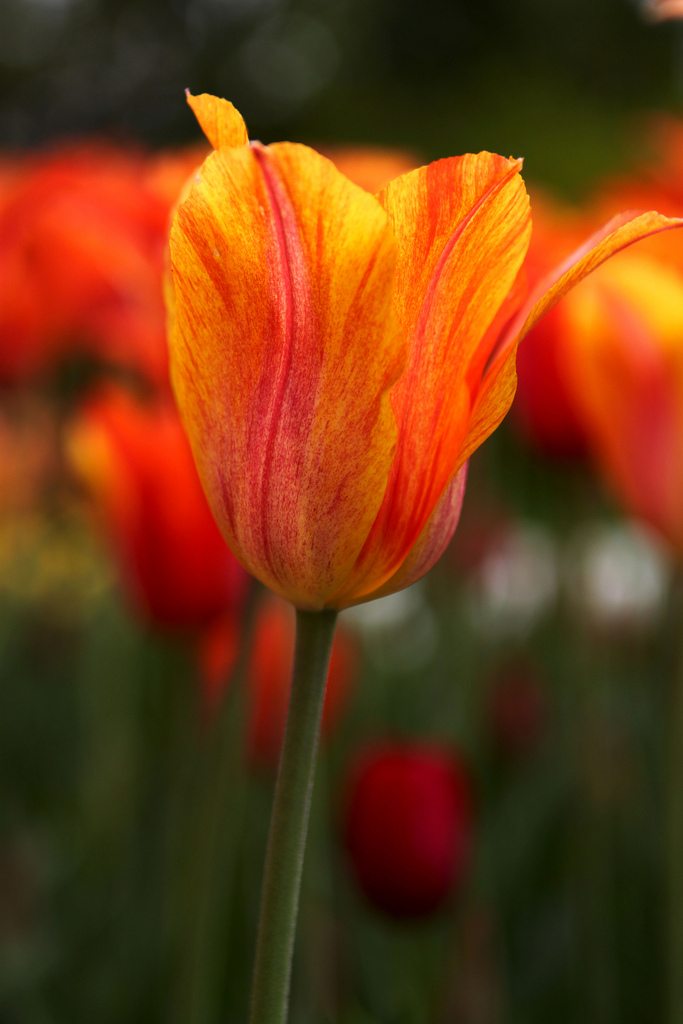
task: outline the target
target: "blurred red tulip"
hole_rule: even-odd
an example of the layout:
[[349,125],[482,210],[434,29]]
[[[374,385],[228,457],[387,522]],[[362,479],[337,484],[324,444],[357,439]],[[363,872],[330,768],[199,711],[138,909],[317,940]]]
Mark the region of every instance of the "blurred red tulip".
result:
[[167,356],[162,281],[163,257],[170,212],[184,183],[202,156],[197,149],[154,157],[102,145],[87,145],[5,162],[0,170],[0,380],[15,382],[42,374],[67,351],[83,351],[107,363],[137,372],[155,385],[167,386]]
[[361,757],[352,773],[346,823],[347,845],[358,882],[369,901],[380,910],[397,917],[416,917],[436,911],[443,903],[453,887],[461,882],[469,857],[472,840],[472,821],[470,787],[466,771],[455,752],[423,743],[387,743],[368,751]]
[[124,392],[111,389],[89,400],[68,433],[67,445],[70,461],[90,491],[100,517],[117,554],[124,584],[134,603],[151,623],[171,629],[195,630],[239,608],[249,579],[225,544],[209,510],[177,412],[170,403],[141,404]]
[[[248,676],[249,707],[248,748],[250,760],[270,769],[277,766],[285,727],[290,689],[295,633],[295,616],[293,606],[279,598],[271,597],[259,608]],[[347,704],[357,675],[358,655],[352,634],[340,623],[337,628],[331,656],[322,719],[322,737],[329,736],[339,721]]]
[[489,694],[489,724],[495,745],[504,756],[515,758],[523,757],[532,753],[538,748],[544,734],[547,718],[547,702],[544,690],[533,666],[522,662],[501,668],[491,682]]
[[197,654],[205,715],[210,722],[218,709],[230,683],[232,673],[236,665],[242,637],[242,621],[231,610],[213,619],[203,628],[198,637]]

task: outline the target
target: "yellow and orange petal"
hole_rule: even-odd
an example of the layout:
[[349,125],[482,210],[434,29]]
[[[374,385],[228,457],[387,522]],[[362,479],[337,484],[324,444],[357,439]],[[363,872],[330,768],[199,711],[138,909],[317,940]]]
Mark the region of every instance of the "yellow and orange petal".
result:
[[194,97],[187,89],[186,94],[187,101],[212,147],[216,150],[237,147],[244,145],[248,142],[248,133],[243,119],[232,103],[224,99],[207,94],[201,94]]
[[402,565],[466,457],[461,454],[479,381],[468,387],[467,374],[476,361],[482,373],[488,352],[481,352],[489,328],[514,283],[524,259],[531,229],[528,199],[519,173],[522,163],[483,153],[439,161],[392,182],[378,198],[388,213],[397,243],[397,266],[393,297],[396,314],[409,342],[407,368],[392,393],[391,402],[398,426],[398,446],[382,507],[356,566],[335,599],[348,603],[367,597],[385,584]]
[[202,479],[220,528],[244,565],[274,590],[302,607],[320,608],[348,576],[377,513],[388,478],[396,442],[396,425],[387,394],[403,368],[406,347],[391,308],[395,255],[389,220],[377,200],[346,180],[329,161],[301,145],[220,149],[207,159],[187,200],[179,207],[170,238],[176,313],[170,341],[174,385]]

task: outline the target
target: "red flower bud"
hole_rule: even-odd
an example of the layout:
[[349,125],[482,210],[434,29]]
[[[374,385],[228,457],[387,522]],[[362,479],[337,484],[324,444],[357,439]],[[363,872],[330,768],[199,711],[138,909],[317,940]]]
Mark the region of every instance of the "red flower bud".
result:
[[366,896],[374,906],[395,917],[417,917],[437,910],[454,886],[462,880],[470,852],[472,824],[470,787],[466,771],[457,756],[447,749],[416,743],[389,743],[373,748],[362,756],[352,774],[346,824],[346,841],[358,882]]

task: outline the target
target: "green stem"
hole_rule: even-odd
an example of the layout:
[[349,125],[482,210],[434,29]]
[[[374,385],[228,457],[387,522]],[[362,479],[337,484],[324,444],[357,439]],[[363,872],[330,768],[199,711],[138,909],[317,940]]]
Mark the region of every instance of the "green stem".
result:
[[683,607],[683,572],[679,571],[674,582],[672,601],[674,621],[672,635],[675,639],[677,657],[673,678],[668,724],[668,796],[667,819],[668,886],[667,899],[668,935],[668,1024],[683,1024],[683,659],[677,632]]
[[335,611],[309,612],[297,610],[296,643],[289,709],[274,798],[264,876],[253,980],[250,1024],[286,1024],[292,957],[305,844],[327,672],[337,615]]

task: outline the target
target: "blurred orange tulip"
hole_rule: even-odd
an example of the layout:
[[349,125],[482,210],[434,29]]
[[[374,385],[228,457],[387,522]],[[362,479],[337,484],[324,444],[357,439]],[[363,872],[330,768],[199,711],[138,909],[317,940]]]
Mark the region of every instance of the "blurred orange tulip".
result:
[[[519,362],[520,398],[528,424],[532,405],[554,404],[557,412],[567,408],[579,434],[621,502],[632,513],[653,525],[683,554],[683,248],[676,234],[648,238],[634,249],[616,256],[562,300],[545,332],[527,340],[531,343]],[[653,137],[663,160],[653,167],[644,167],[640,174],[607,183],[597,203],[600,217],[623,203],[655,203],[672,215],[683,214],[683,126],[659,120]],[[543,231],[567,250],[573,244],[567,215],[546,208]],[[541,375],[550,360],[558,370],[547,384]]]
[[625,255],[606,266],[569,298],[563,311],[563,331],[560,343],[566,359],[568,385],[600,466],[627,509],[656,527],[683,554],[683,274],[677,266],[667,264],[643,252]]
[[67,448],[70,461],[90,492],[103,525],[117,555],[124,585],[135,605],[151,623],[173,630],[198,630],[239,609],[247,584],[247,576],[223,541],[208,508],[180,420],[171,403],[141,404],[125,392],[110,390],[91,399],[80,412],[68,433]]
[[514,397],[516,348],[521,337],[578,281],[613,253],[645,235],[680,224],[654,213],[620,215],[532,288],[523,269],[532,225],[519,161],[484,153],[442,160],[394,179],[375,197],[349,182],[328,160],[303,145],[249,145],[244,121],[230,103],[207,95],[188,99],[214,148],[176,214],[171,233],[171,358],[174,387],[207,495],[222,532],[244,566],[275,591],[303,609],[340,608],[399,590],[420,578],[442,554],[458,522],[468,457],[502,420]]
[[199,149],[153,157],[101,145],[86,145],[6,162],[0,169],[0,380],[19,381],[41,374],[67,351],[82,350],[103,361],[138,372],[155,385],[167,386],[167,353],[162,286],[163,256],[170,211],[185,180],[202,158]]
[[644,0],[642,7],[646,15],[653,20],[658,22],[666,20],[679,19],[683,18],[683,0]]

